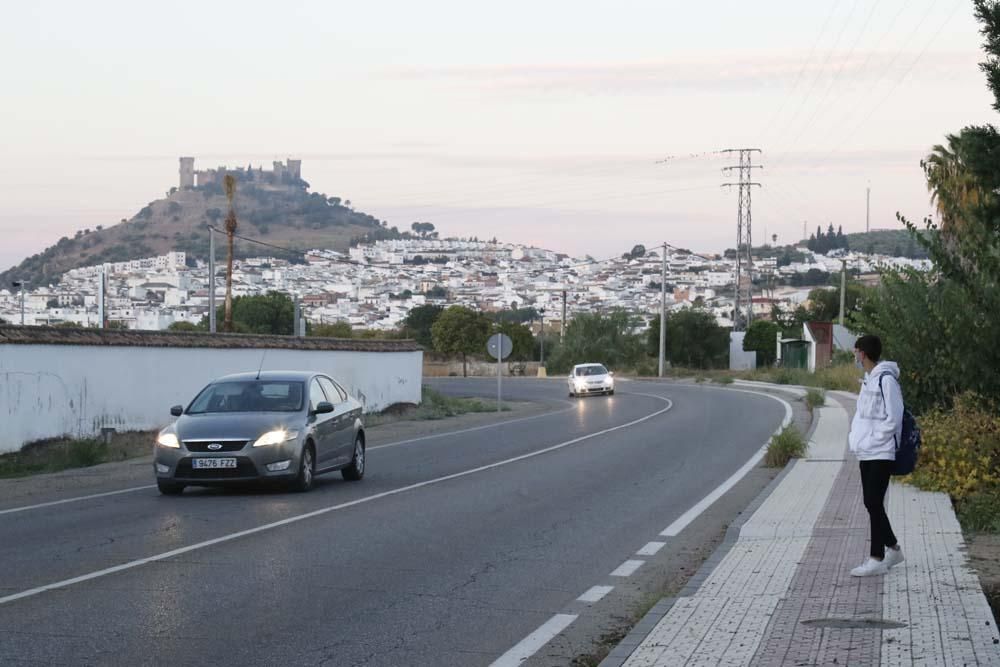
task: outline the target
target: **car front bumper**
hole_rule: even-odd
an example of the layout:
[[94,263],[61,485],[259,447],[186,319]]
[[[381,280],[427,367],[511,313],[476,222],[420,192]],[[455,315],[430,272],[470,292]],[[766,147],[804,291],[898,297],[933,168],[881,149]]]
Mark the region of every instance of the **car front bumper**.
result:
[[[153,467],[157,479],[185,484],[211,486],[245,482],[292,479],[298,474],[302,448],[295,441],[278,445],[254,448],[250,442],[239,451],[221,452],[191,452],[183,445],[179,448],[169,448],[156,445]],[[221,468],[195,469],[193,461],[197,459],[219,459],[223,458],[236,459],[236,468]],[[288,467],[283,470],[269,471],[268,465],[290,460]]]

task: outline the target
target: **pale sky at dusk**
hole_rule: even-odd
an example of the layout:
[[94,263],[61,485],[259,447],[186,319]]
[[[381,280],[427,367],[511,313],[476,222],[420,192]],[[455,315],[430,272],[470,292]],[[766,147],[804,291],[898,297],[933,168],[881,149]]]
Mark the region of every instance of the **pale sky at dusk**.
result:
[[0,150],[0,267],[6,268],[75,231],[129,217],[177,183],[178,155],[195,155],[197,169],[301,157],[303,176],[315,190],[351,200],[355,207],[405,229],[414,221],[434,222],[443,235],[492,237],[583,255],[611,256],[640,243],[667,242],[708,252],[734,246],[736,195],[720,188],[727,159],[711,151],[745,145],[764,149],[753,206],[755,241],[777,233],[780,243],[800,239],[803,221],[863,232],[866,184],[872,186],[872,227],[894,227],[896,210],[918,219],[931,211],[918,161],[947,134],[970,124],[996,121],[979,63],[981,43],[970,0],[766,0],[762,2],[598,1],[424,2],[53,2],[45,0],[6,6],[0,29]]

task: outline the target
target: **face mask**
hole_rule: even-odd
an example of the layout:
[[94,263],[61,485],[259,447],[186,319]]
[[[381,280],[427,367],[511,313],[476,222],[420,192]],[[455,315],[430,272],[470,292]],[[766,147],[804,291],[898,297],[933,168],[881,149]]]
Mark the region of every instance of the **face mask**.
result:
[[855,364],[857,368],[863,370],[864,368],[862,361],[856,356],[855,359]]

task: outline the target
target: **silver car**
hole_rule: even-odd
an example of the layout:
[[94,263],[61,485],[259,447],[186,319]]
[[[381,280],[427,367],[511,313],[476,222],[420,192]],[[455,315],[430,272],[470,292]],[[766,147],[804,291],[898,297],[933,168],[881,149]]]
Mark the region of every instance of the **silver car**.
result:
[[340,470],[345,480],[361,480],[365,472],[365,438],[361,404],[328,376],[309,372],[269,372],[230,375],[217,379],[204,388],[187,407],[173,406],[170,413],[178,419],[158,434],[155,447],[154,470],[160,492],[169,495],[180,494],[187,485],[213,486],[252,481],[280,481],[299,491],[309,491],[317,474]]
[[588,394],[604,394],[613,395],[615,390],[615,383],[613,375],[604,365],[596,363],[587,363],[574,366],[568,378],[568,393],[570,397],[580,396]]

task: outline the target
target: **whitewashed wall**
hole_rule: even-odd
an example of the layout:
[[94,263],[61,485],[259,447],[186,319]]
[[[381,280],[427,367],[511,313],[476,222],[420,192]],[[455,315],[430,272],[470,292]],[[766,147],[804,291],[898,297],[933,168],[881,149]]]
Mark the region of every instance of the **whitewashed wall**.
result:
[[[4,344],[0,346],[0,453],[19,450],[26,442],[67,435],[85,437],[99,434],[102,427],[113,427],[119,430],[141,430],[158,428],[170,422],[169,406],[188,403],[206,383],[224,374],[257,370],[264,350],[256,349],[67,345]],[[263,370],[313,370],[331,375],[364,404],[367,412],[377,411],[397,402],[419,403],[421,397],[422,351],[382,352],[268,349],[264,358]]]

